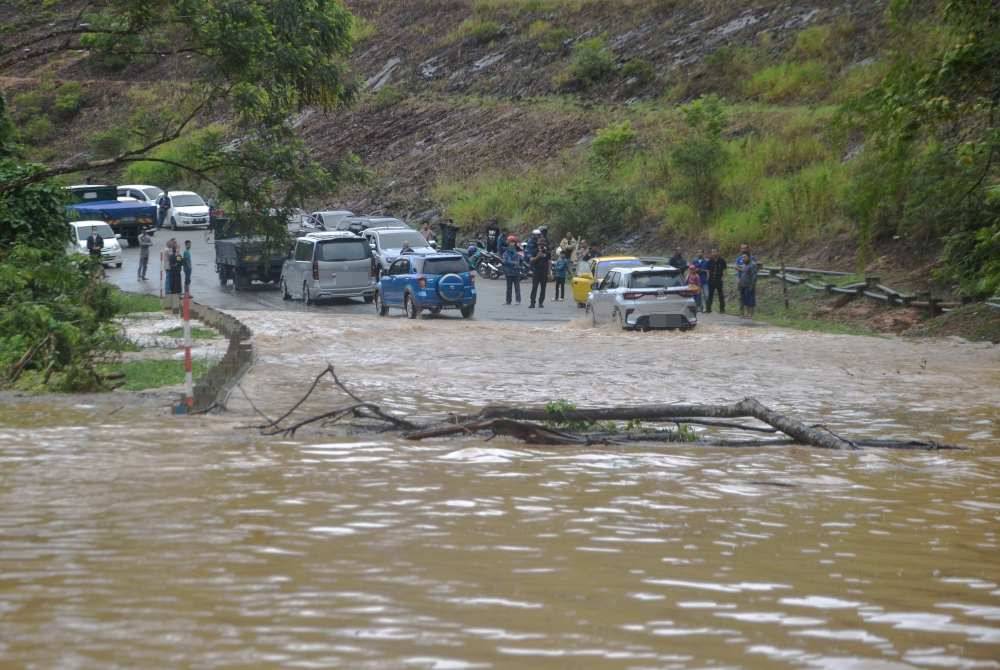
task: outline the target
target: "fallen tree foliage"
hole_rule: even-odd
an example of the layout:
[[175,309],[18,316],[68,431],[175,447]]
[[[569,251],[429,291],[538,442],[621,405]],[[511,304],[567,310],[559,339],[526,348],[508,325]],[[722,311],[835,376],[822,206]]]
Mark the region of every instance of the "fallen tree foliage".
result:
[[[533,407],[504,404],[486,406],[475,414],[453,415],[442,421],[424,425],[396,415],[378,404],[364,400],[342,383],[331,364],[313,380],[303,397],[277,419],[272,420],[253,407],[268,422],[254,427],[266,435],[293,436],[299,429],[312,424],[330,425],[350,416],[383,425],[381,430],[398,432],[404,439],[414,441],[460,435],[490,434],[512,437],[535,445],[577,445],[676,442],[691,446],[725,447],[729,448],[801,445],[834,450],[854,450],[862,448],[929,450],[963,448],[929,441],[876,439],[850,440],[821,425],[811,425],[767,407],[753,397],[730,404],[661,404],[579,408],[563,404]],[[334,384],[351,402],[293,422],[289,419],[311,396],[325,377],[330,377]],[[681,427],[690,424],[788,436],[775,438],[737,440],[707,437],[694,438]],[[678,430],[644,429],[640,424],[675,424]],[[716,420],[753,418],[767,426]],[[617,430],[617,422],[628,422],[629,430]]]

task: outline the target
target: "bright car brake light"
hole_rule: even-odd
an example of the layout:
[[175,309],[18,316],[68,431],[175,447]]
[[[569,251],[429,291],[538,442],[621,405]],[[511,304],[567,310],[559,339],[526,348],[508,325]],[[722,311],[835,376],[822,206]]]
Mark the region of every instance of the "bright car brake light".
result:
[[312,266],[312,277],[315,281],[320,279],[320,274],[318,261],[314,260]]
[[417,278],[417,283],[419,288],[422,289],[426,289],[427,284],[425,276],[421,276]]
[[639,292],[627,292],[623,294],[623,299],[628,300],[637,300],[642,298],[646,294]]

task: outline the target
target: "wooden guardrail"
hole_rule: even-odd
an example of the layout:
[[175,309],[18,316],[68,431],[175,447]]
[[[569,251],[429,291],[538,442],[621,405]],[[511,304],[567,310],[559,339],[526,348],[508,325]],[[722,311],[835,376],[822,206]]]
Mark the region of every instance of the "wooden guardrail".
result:
[[[930,316],[936,316],[960,306],[964,303],[936,299],[928,292],[913,294],[903,293],[883,284],[878,276],[866,276],[864,281],[841,285],[829,283],[819,283],[824,276],[850,276],[847,272],[832,271],[803,268],[786,267],[784,271],[776,267],[763,266],[758,277],[771,277],[792,285],[800,285],[814,291],[827,293],[833,295],[845,295],[863,299],[869,299],[890,306],[912,307],[927,310]],[[990,305],[1000,309],[1000,301],[995,305]]]

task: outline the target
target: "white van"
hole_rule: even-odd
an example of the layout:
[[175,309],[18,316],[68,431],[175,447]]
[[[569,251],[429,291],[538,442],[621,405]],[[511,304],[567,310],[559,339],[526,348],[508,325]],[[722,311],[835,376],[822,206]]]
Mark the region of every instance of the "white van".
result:
[[298,238],[290,256],[282,267],[281,287],[283,299],[299,298],[309,305],[321,298],[348,298],[361,297],[366,302],[372,302],[377,286],[375,267],[368,241],[350,232],[317,232]]

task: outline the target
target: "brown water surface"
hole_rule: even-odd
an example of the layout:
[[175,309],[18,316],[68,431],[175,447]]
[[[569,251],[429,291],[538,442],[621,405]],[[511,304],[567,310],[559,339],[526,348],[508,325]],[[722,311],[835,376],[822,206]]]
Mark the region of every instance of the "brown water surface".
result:
[[[133,407],[111,414],[121,401],[19,401],[0,408],[0,666],[47,668],[147,667],[538,668],[1000,668],[1000,441],[997,424],[997,349],[960,344],[824,336],[754,328],[706,328],[688,335],[629,335],[578,326],[531,328],[458,322],[320,318],[260,313],[245,318],[256,331],[282,334],[258,337],[260,361],[243,386],[272,417],[293,401],[329,359],[358,393],[417,415],[462,411],[492,400],[570,400],[579,404],[734,399],[748,394],[849,435],[929,436],[974,446],[966,452],[829,452],[804,448],[729,450],[663,446],[535,448],[495,438],[415,443],[367,432],[350,435],[319,429],[288,439],[263,438],[239,427],[254,420],[251,408],[235,395],[224,418],[177,419]],[[305,413],[340,400],[325,386]]]

